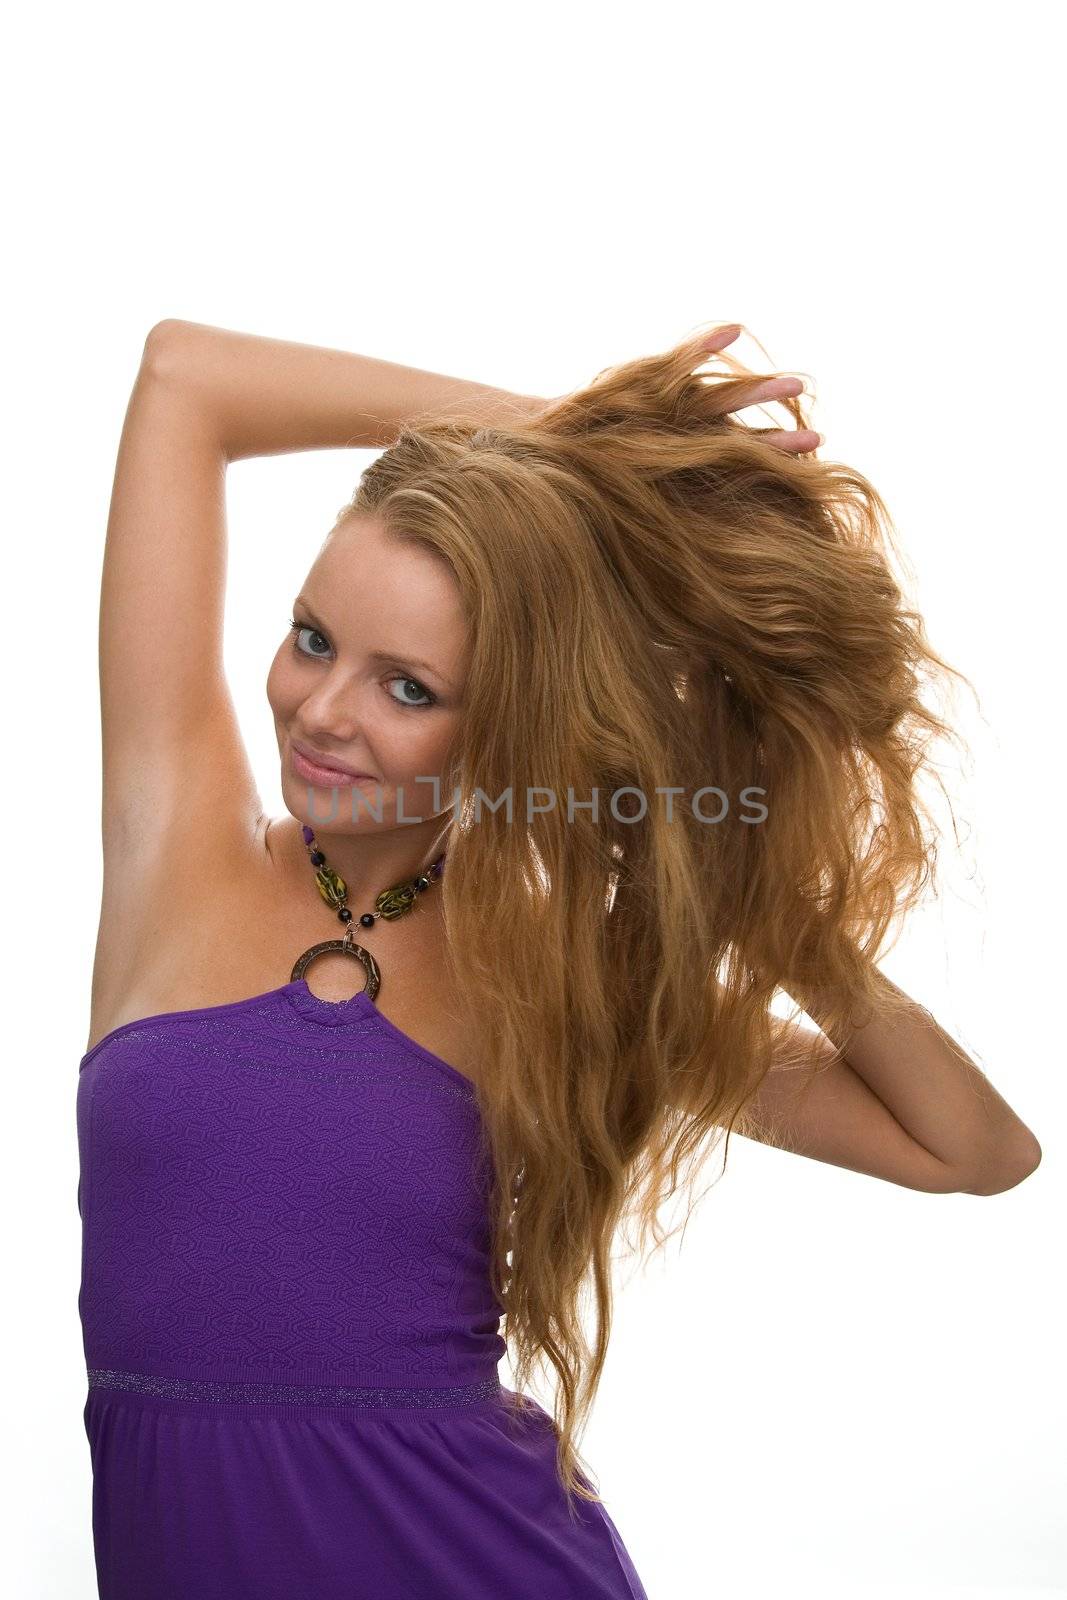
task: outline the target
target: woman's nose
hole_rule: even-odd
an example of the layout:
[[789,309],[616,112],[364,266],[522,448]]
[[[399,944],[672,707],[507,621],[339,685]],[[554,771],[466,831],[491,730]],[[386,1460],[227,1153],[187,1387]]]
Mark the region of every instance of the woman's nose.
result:
[[328,674],[301,706],[301,721],[309,733],[314,732],[329,741],[351,742],[358,733],[360,725],[360,714],[356,695],[352,685],[339,675],[332,677]]

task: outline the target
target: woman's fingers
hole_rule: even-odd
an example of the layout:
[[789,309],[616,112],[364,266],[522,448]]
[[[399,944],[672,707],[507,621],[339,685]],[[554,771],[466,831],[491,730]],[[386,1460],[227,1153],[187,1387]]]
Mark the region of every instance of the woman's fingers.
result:
[[717,329],[712,334],[699,336],[695,342],[698,349],[711,353],[717,352],[736,340],[743,330],[742,325],[730,324]]
[[[794,453],[810,453],[824,443],[823,437],[815,430],[807,428],[789,430],[779,429],[751,429],[767,442],[780,449]],[[760,384],[743,404],[740,410],[772,400],[796,397],[804,392],[804,380],[794,375],[779,375]]]
[[[801,377],[791,374],[782,374],[756,383],[737,411],[772,400],[797,397],[805,392],[805,382]],[[807,428],[793,430],[752,428],[748,430],[781,450],[797,454],[813,452],[825,442],[822,435],[813,429]],[[709,354],[716,353],[737,340],[743,331],[743,325],[728,324],[697,340],[699,349]]]
[[794,453],[811,453],[826,442],[821,434],[812,429],[790,430],[765,429],[767,430],[750,430],[768,443],[780,449]]
[[770,398],[798,395],[804,391],[804,379],[794,375],[788,374],[777,376],[767,381],[765,387],[766,396]]
[[756,380],[754,387],[735,410],[741,410],[768,400],[795,397],[803,393],[805,388],[803,379],[795,375],[787,374],[763,380]]

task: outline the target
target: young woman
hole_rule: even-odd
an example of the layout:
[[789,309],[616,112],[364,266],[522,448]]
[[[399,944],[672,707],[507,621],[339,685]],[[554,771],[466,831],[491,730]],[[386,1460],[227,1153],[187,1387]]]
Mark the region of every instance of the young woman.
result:
[[[875,490],[859,473],[814,458],[818,434],[744,426],[737,412],[779,398],[801,425],[800,379],[749,373],[726,350],[741,330],[721,327],[549,402],[335,351],[168,320],[151,330],[122,431],[104,559],[100,624],[104,878],[88,1044],[78,1088],[83,1323],[97,1572],[104,1600],[355,1599],[617,1600],[646,1592],[574,1445],[604,1363],[611,1322],[610,1243],[626,1217],[655,1237],[660,1204],[730,1130],[916,1190],[990,1195],[1017,1184],[1039,1163],[1039,1144],[959,1045],[874,965],[892,923],[917,900],[935,855],[916,788],[929,738],[952,730],[920,697],[923,678],[948,674],[890,570],[891,529]],[[310,567],[266,683],[280,751],[285,816],[264,815],[223,669],[226,467],[240,458],[331,446],[380,450]],[[538,1361],[558,1380],[554,1417],[522,1392]],[[497,1376],[507,1337],[515,1359],[515,1390]],[[782,992],[798,1005],[787,1021],[769,1009]],[[578,1310],[592,1288],[593,1337]]]

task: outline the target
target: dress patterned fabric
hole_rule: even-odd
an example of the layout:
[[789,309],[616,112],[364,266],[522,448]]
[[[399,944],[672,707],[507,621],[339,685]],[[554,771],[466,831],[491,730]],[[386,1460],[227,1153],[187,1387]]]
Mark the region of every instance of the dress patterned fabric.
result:
[[79,1305],[89,1385],[84,1417],[93,1470],[92,1525],[100,1600],[532,1600],[648,1600],[605,1507],[575,1500],[573,1514],[556,1476],[554,1424],[544,1409],[500,1386],[500,1309],[489,1284],[488,1164],[474,1085],[401,1031],[362,993],[342,1002],[322,1001],[301,980],[234,1004],[161,1014],[117,1027],[81,1059],[77,1096],[82,1263]]

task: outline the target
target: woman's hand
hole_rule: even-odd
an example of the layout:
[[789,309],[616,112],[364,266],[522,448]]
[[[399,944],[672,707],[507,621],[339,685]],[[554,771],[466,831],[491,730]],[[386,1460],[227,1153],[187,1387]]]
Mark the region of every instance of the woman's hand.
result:
[[[804,380],[792,373],[755,381],[739,409],[764,404],[768,401],[797,399],[805,390]],[[810,428],[784,429],[751,427],[746,430],[787,453],[812,453],[825,442],[821,434]],[[712,335],[702,334],[692,342],[694,365],[702,364],[708,355],[719,354],[744,331],[742,325],[732,324],[716,329]],[[566,394],[549,398],[506,393],[506,406],[509,416],[500,415],[499,420],[505,423],[517,413],[533,420],[567,398]],[[745,370],[727,355],[724,359],[727,366],[736,366],[743,374]],[[792,408],[799,417],[799,408]]]
[[[748,429],[768,443],[789,453],[812,453],[825,442],[821,434],[810,428],[802,428],[790,430],[769,428]],[[758,381],[740,409],[765,403],[770,400],[782,400],[799,396],[804,392],[804,381],[799,377],[788,374]],[[694,343],[694,355],[719,354],[744,331],[742,325],[732,324],[718,329],[711,335],[701,335]],[[727,356],[727,365],[732,364]]]

